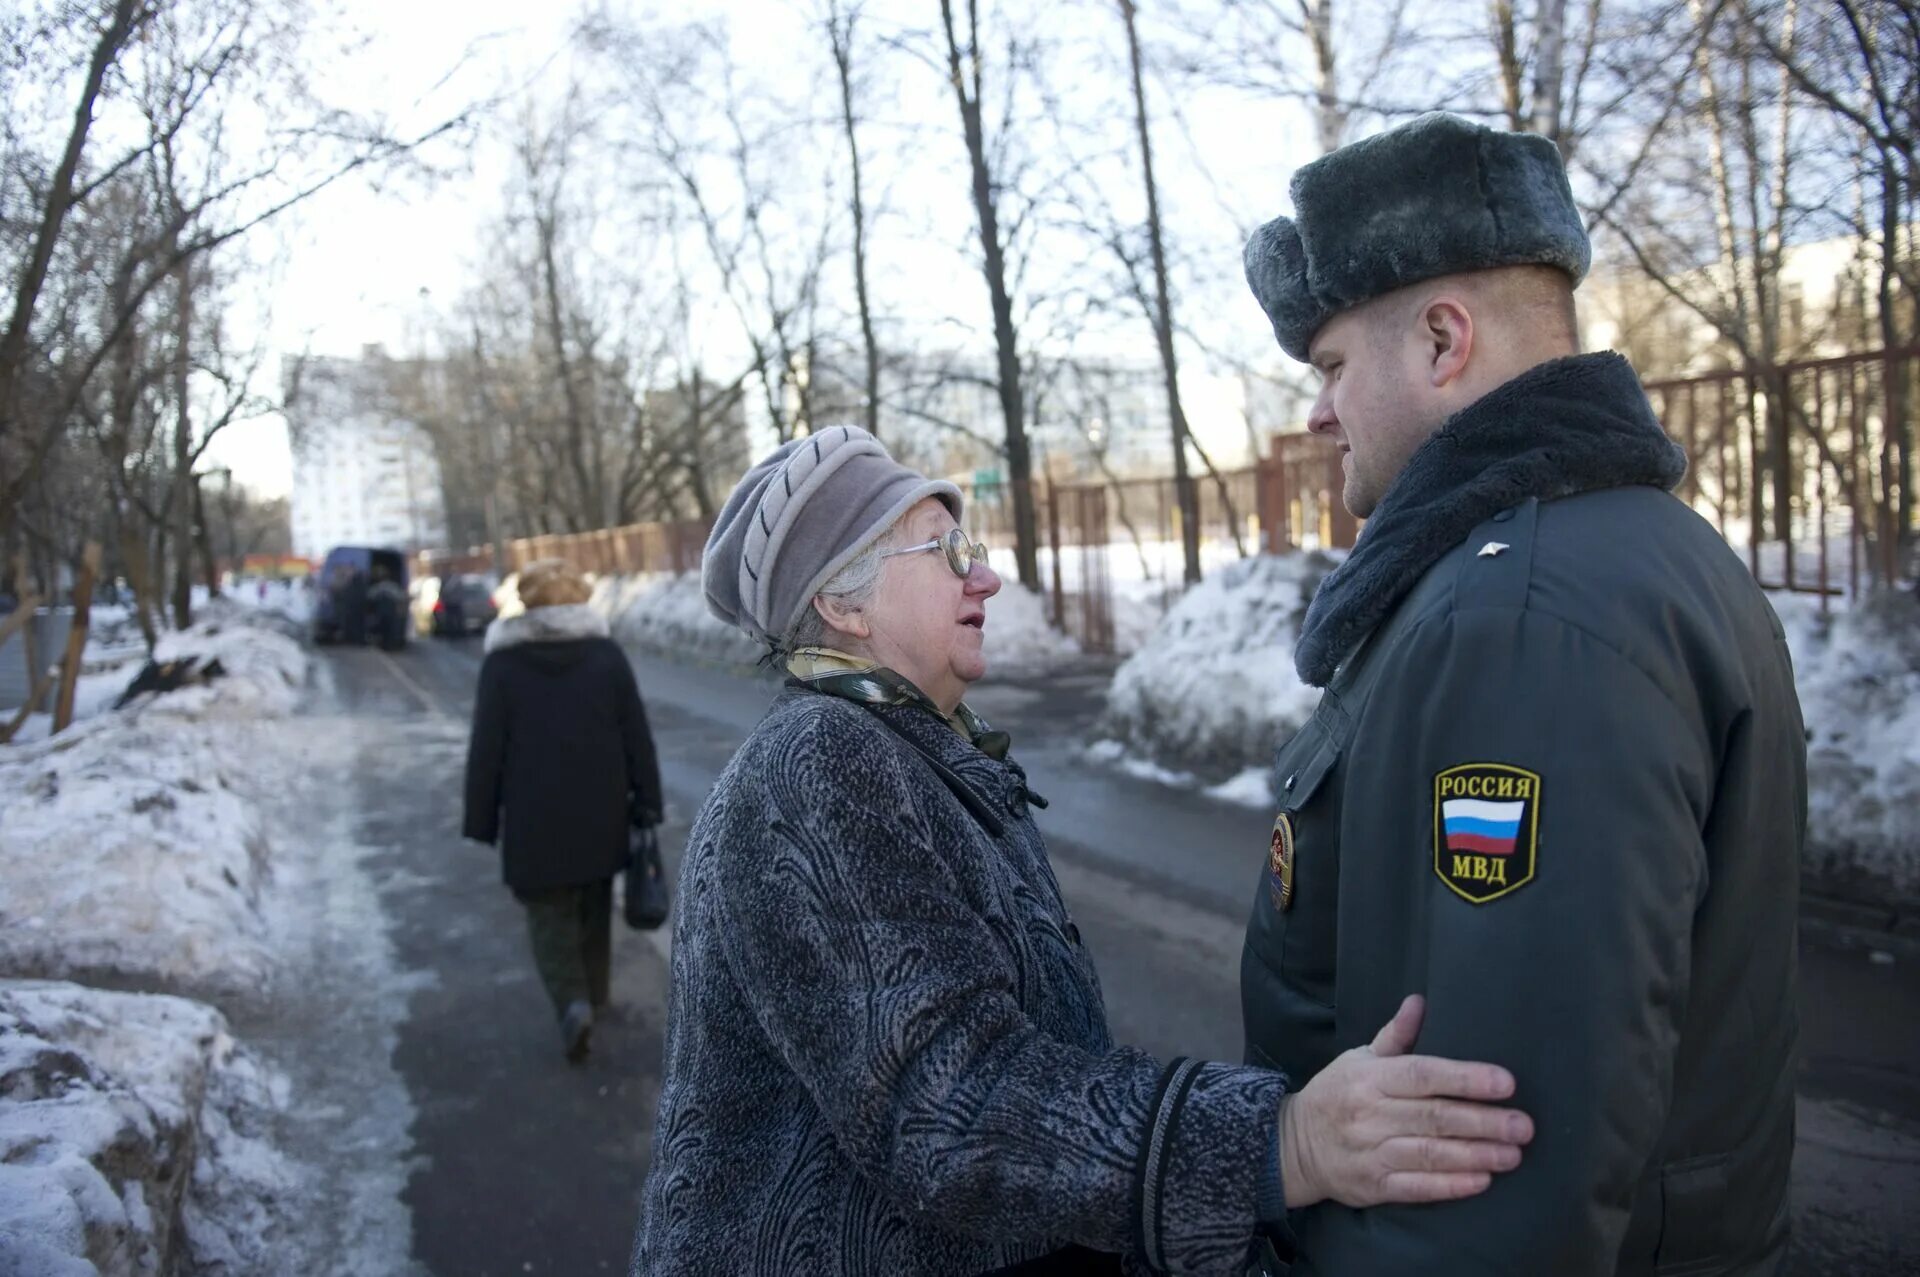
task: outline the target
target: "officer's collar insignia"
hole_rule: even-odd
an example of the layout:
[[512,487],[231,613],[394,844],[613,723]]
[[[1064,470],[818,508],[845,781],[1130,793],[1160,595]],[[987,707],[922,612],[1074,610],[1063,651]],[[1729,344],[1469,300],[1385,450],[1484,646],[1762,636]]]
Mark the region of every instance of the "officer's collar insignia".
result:
[[1477,557],[1496,557],[1510,548],[1508,544],[1495,541],[1488,541],[1478,552]]
[[1270,843],[1268,888],[1270,901],[1276,910],[1284,911],[1291,906],[1294,888],[1295,839],[1290,815],[1282,811],[1276,819]]
[[1539,817],[1542,787],[1540,775],[1522,768],[1501,763],[1470,763],[1440,771],[1434,779],[1434,871],[1450,890],[1472,904],[1484,904],[1504,896],[1531,882],[1537,871]]

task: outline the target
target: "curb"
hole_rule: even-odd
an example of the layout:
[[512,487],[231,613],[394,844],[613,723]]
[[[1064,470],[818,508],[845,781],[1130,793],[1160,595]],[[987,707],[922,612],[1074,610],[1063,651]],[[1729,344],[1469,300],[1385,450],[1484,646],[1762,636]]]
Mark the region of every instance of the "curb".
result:
[[1920,906],[1905,900],[1864,902],[1802,889],[1799,916],[1804,929],[1832,937],[1848,944],[1891,952],[1909,959],[1920,959]]

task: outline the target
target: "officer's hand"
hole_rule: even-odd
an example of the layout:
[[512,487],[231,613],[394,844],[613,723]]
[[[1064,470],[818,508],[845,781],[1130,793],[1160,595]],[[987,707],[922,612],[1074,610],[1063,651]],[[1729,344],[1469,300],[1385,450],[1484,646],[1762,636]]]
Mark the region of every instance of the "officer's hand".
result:
[[1533,1126],[1526,1114],[1487,1103],[1511,1097],[1516,1085],[1510,1072],[1497,1066],[1406,1054],[1416,1041],[1424,1011],[1424,999],[1411,995],[1368,1047],[1346,1051],[1282,1106],[1280,1128],[1283,1180],[1287,1207],[1296,1208],[1329,1198],[1355,1208],[1383,1203],[1449,1200],[1476,1195],[1490,1186],[1492,1174],[1519,1165],[1520,1147],[1532,1139]]

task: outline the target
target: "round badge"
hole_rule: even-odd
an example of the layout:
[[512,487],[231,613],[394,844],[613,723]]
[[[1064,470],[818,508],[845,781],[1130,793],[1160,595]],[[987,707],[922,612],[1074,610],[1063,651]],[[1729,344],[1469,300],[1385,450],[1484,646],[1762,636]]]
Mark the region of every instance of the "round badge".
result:
[[1276,909],[1284,911],[1290,906],[1293,894],[1295,848],[1294,831],[1290,815],[1282,811],[1276,818],[1270,844],[1269,867],[1269,889],[1271,902]]

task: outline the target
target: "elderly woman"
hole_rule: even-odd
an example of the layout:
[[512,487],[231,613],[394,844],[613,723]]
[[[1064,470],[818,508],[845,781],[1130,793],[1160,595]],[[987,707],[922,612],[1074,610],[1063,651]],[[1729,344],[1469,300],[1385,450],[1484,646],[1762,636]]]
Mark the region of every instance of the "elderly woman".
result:
[[609,1000],[613,880],[628,858],[630,824],[658,822],[662,796],[654,746],[632,668],[600,614],[586,605],[591,592],[585,581],[557,560],[523,568],[517,586],[524,613],[493,622],[486,635],[466,771],[464,834],[482,842],[500,841],[504,880],[525,910],[535,963],[559,1019],[563,1050],[575,1062],[587,1053],[594,1016]]
[[1512,1079],[1496,1067],[1407,1056],[1419,1015],[1412,1001],[1369,1049],[1348,1053],[1295,1096],[1272,1071],[1182,1059],[1167,1063],[1111,1042],[1095,970],[1052,874],[1022,769],[961,697],[986,672],[981,633],[1000,582],[962,528],[959,490],[899,467],[865,431],[837,427],[783,446],[747,475],[726,504],[707,546],[703,581],[710,609],[783,655],[794,677],[721,776],[691,831],[678,901],[663,1089],[632,1265],[633,1274],[932,1274],[1121,1272],[1242,1273],[1262,1224],[1282,1228],[1285,1209],[1330,1196],[1353,1205],[1472,1195],[1516,1161],[1530,1130],[1524,1115],[1483,1103],[1511,1094]]

